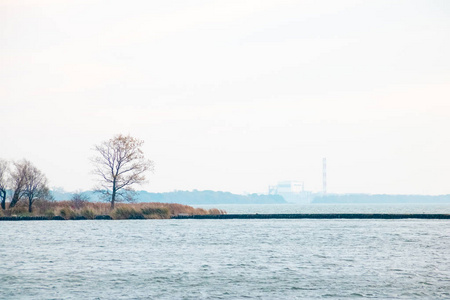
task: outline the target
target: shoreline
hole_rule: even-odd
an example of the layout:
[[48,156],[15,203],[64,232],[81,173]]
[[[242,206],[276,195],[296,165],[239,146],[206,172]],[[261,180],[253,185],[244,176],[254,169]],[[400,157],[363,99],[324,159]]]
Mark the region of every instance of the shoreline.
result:
[[[342,214],[233,214],[211,215],[179,215],[170,217],[170,219],[215,219],[219,220],[230,219],[450,219],[450,214],[365,214],[346,213]],[[67,220],[60,216],[49,217],[43,216],[10,216],[6,217],[0,217],[0,221],[62,221]],[[109,215],[97,215],[91,220],[115,220]],[[89,219],[82,216],[79,216],[71,220],[87,220]],[[145,220],[145,218],[128,218],[125,220]]]

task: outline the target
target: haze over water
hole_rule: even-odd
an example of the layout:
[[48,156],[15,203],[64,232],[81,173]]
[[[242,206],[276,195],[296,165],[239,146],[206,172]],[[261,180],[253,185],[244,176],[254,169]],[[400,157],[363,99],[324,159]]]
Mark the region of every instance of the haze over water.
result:
[[413,194],[449,194],[450,162],[450,101],[450,6],[447,0],[380,0],[374,1],[336,0],[210,0],[121,1],[113,0],[1,0],[0,6],[0,104],[3,112],[0,127],[2,142],[9,147],[2,147],[0,157],[9,160],[29,159],[48,176],[51,185],[71,191],[93,189],[90,163],[93,146],[119,133],[127,134],[145,141],[144,153],[155,162],[155,172],[141,189],[153,192],[166,192],[176,190],[211,190],[238,193],[266,193],[268,186],[283,180],[305,181],[305,190],[317,192],[322,190],[322,157],[328,158],[328,193]]
[[450,240],[448,220],[410,220],[165,220],[1,222],[0,247],[2,254],[0,278],[1,299],[242,299],[369,298],[384,299],[448,299],[450,295]]

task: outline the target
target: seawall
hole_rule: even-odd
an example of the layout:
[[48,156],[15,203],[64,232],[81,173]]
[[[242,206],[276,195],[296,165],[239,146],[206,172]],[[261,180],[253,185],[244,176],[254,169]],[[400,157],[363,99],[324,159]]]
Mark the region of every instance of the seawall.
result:
[[226,214],[224,215],[203,215],[177,216],[171,218],[175,219],[450,219],[450,214]]
[[[227,214],[223,215],[180,215],[171,217],[171,219],[450,219],[450,214]],[[8,217],[0,217],[0,221],[32,221],[55,220],[66,220],[59,216],[52,217],[38,216],[10,216]],[[100,215],[95,217],[95,220],[113,220],[109,215]],[[73,220],[86,220],[86,217],[78,217]]]
[[[5,217],[0,217],[0,221],[39,221],[58,220],[67,220],[60,216],[46,217],[48,216],[3,216]],[[95,220],[112,220],[111,216],[107,215],[97,215],[96,217],[95,215]],[[88,219],[82,216],[78,216],[71,220],[86,220]]]

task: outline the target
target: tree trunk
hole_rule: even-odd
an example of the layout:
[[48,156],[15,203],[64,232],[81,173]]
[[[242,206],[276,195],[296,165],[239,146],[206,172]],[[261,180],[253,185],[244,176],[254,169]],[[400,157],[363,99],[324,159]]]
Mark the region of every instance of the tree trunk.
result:
[[10,203],[9,208],[13,208],[19,200],[19,197],[20,191],[16,190],[15,191],[13,195],[12,199]]
[[29,203],[28,212],[31,213],[32,213],[32,203],[33,203],[31,199],[29,199]]
[[111,210],[115,209],[114,208],[116,193],[116,184],[115,179],[113,183],[112,193],[111,206]]
[[6,208],[6,191],[2,190],[0,191],[1,199],[1,207],[4,211]]

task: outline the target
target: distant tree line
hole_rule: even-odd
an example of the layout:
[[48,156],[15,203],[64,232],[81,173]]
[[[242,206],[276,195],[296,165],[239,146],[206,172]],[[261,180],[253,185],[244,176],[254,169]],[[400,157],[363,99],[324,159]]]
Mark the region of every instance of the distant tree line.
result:
[[[189,205],[229,204],[278,204],[287,203],[284,198],[280,195],[254,194],[241,195],[228,192],[206,190],[202,191],[195,190],[191,191],[176,191],[160,193],[153,193],[146,191],[134,191],[134,202],[141,202],[175,203]],[[52,191],[52,196],[57,200],[77,199],[82,196],[95,202],[101,200],[102,196],[97,194],[95,191],[88,191],[72,193],[60,189]]]
[[7,209],[6,202],[9,190],[11,193],[11,197],[8,208],[10,209],[16,206],[17,203],[23,199],[28,202],[28,210],[31,214],[33,204],[36,200],[43,199],[51,199],[51,196],[48,185],[48,181],[45,175],[29,161],[25,159],[11,162],[1,159],[0,160],[0,195],[1,207],[3,210]]
[[211,204],[267,204],[286,203],[285,199],[280,195],[273,195],[255,194],[241,195],[228,192],[206,190],[202,191],[192,190],[194,191],[177,191],[162,193],[151,193],[143,191],[139,192],[139,201],[146,202],[180,203],[189,205],[198,204],[196,205]]

